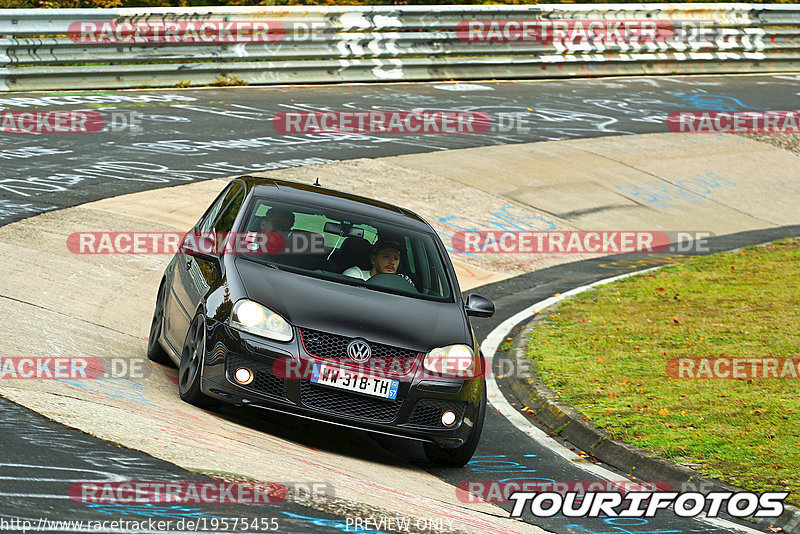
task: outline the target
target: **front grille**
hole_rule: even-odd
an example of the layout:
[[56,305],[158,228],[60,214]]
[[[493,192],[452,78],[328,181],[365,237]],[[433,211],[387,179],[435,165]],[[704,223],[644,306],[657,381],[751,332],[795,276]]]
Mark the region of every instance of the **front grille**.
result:
[[419,426],[439,428],[453,428],[447,427],[441,423],[441,417],[444,411],[451,410],[457,414],[456,423],[452,426],[457,426],[464,414],[467,403],[462,401],[453,401],[430,399],[423,399],[418,401],[408,421],[408,424]]
[[319,358],[336,360],[342,363],[362,368],[367,371],[387,372],[397,374],[406,374],[411,371],[418,356],[418,352],[393,346],[369,342],[372,353],[371,357],[365,364],[357,364],[349,359],[347,355],[347,345],[354,338],[308,329],[300,329],[301,338],[306,351],[309,355]]
[[[272,364],[257,361],[229,352],[226,359],[226,367],[228,376],[230,380],[240,386],[254,391],[260,394],[277,397],[285,398],[285,381],[277,377],[272,373]],[[233,380],[234,373],[238,367],[246,367],[252,371],[254,375],[254,379],[250,384],[246,385],[239,384]]]
[[371,421],[388,423],[395,420],[402,404],[402,400],[385,400],[375,399],[355,394],[337,391],[333,389],[315,385],[306,380],[301,380],[301,402],[306,406],[323,412],[341,416],[358,418]]

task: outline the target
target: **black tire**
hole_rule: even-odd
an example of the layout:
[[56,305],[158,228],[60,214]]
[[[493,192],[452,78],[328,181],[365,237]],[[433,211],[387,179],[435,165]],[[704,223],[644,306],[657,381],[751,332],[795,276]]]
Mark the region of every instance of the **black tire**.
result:
[[443,466],[452,467],[463,467],[470,461],[479,443],[484,423],[486,408],[487,396],[485,387],[484,387],[475,424],[472,431],[466,441],[461,446],[454,448],[443,448],[434,443],[426,442],[423,445],[424,451],[429,460]]
[[158,340],[161,335],[163,324],[165,294],[166,286],[165,281],[162,280],[157,296],[155,309],[153,314],[148,341],[147,352],[148,359],[159,364],[175,367],[175,364],[161,345]]
[[201,313],[195,317],[190,326],[181,354],[178,376],[178,382],[180,398],[187,403],[203,408],[209,408],[218,406],[219,402],[202,393],[200,386],[202,368],[206,345],[205,316]]

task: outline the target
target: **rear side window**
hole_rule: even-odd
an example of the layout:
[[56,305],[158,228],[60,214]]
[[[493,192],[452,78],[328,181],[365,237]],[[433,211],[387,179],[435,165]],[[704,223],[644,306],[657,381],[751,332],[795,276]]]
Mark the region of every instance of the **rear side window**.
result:
[[[238,205],[239,209],[244,198],[244,186],[239,182],[233,182],[224,193],[220,195],[199,222],[197,228],[199,232],[211,232],[220,223],[220,219],[222,215],[222,211],[226,209],[237,195],[242,195]],[[235,211],[238,213],[238,207]]]
[[244,201],[245,195],[245,190],[244,186],[238,183],[234,183],[226,194],[217,203],[208,214],[201,224],[199,230],[202,233],[213,233],[217,235],[217,252],[223,250],[225,241],[225,237],[232,229],[235,221]]
[[231,231],[236,218],[240,210],[244,200],[244,190],[240,187],[229,204],[224,207],[213,226],[212,230],[219,233],[227,233]]

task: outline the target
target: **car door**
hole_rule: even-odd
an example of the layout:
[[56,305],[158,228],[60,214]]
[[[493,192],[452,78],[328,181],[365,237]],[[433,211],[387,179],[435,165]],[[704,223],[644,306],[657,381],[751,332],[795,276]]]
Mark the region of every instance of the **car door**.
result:
[[[181,349],[190,323],[200,302],[219,275],[219,266],[213,261],[205,260],[193,255],[179,253],[176,257],[166,306],[165,325],[166,338],[177,352]],[[190,232],[196,236],[214,235],[221,222],[226,221],[240,209],[244,198],[244,185],[238,181],[234,181],[220,195],[205,214]]]

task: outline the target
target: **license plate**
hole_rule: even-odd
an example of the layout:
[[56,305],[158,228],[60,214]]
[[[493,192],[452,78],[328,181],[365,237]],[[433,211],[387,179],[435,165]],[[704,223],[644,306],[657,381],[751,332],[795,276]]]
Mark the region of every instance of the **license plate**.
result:
[[338,367],[314,363],[312,371],[311,382],[346,390],[353,391],[373,396],[395,400],[397,395],[399,382],[395,380],[372,377]]

